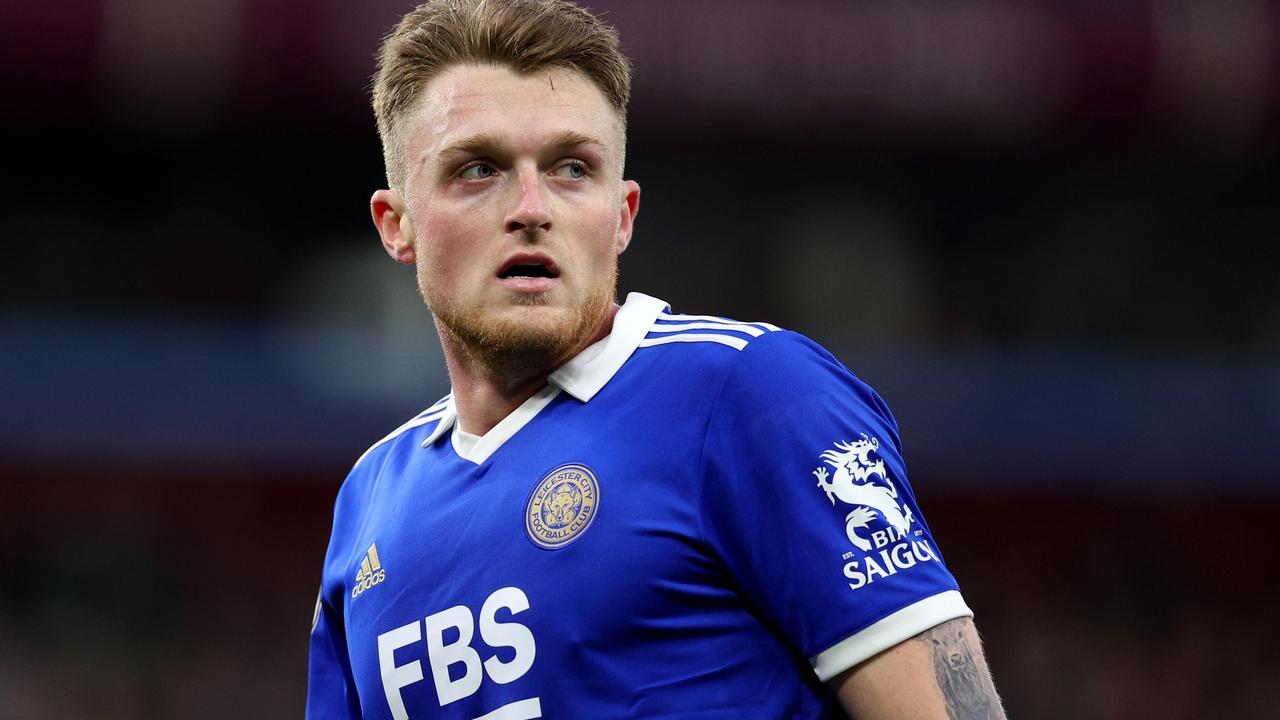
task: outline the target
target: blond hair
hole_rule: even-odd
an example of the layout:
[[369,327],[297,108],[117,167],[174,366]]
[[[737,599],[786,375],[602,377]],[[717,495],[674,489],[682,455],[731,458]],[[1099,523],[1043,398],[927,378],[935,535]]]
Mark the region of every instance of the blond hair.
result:
[[617,113],[623,128],[630,94],[631,66],[620,50],[617,32],[586,9],[565,0],[429,0],[408,12],[382,43],[373,85],[373,106],[383,150],[388,183],[393,188],[402,188],[405,162],[401,123],[429,82],[451,66],[462,64],[488,64],[505,66],[522,75],[548,69],[576,70],[592,81]]

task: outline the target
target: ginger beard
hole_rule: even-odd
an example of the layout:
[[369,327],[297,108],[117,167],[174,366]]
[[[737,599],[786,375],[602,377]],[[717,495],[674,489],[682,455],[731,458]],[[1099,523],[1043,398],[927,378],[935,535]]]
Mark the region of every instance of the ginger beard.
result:
[[527,308],[527,311],[500,317],[487,317],[483,309],[465,307],[453,297],[434,288],[420,262],[417,274],[419,290],[436,323],[442,339],[450,340],[491,377],[518,380],[549,373],[565,363],[595,340],[608,320],[616,297],[617,259],[615,255],[613,261],[586,290],[580,302],[571,305],[562,313],[547,311],[547,294],[515,295],[511,300],[511,306]]

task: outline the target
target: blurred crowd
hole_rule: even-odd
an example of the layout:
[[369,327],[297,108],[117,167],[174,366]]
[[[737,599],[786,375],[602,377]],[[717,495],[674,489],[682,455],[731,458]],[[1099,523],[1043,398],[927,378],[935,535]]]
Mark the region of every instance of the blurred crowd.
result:
[[[1280,549],[1271,516],[1280,508],[1280,293],[1271,246],[1280,233],[1280,3],[1265,0],[1090,3],[1059,2],[661,2],[587,2],[617,25],[636,67],[627,172],[644,187],[636,239],[621,263],[621,287],[665,298],[679,311],[767,321],[814,336],[883,395],[898,417],[915,492],[986,636],[989,660],[1013,718],[1270,717],[1280,697],[1273,596],[1262,565]],[[0,718],[297,717],[304,701],[306,641],[335,490],[361,450],[448,390],[433,329],[408,271],[385,259],[367,218],[368,195],[385,181],[366,91],[378,40],[407,3],[77,0],[7,9],[0,36],[7,188],[0,205],[0,578]]]

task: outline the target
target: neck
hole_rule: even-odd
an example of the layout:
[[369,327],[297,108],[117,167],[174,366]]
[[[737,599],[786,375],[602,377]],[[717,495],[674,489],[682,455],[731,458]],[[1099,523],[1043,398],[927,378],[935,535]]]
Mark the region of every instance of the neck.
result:
[[452,387],[453,401],[457,415],[457,425],[465,432],[482,436],[546,385],[548,377],[557,369],[586,348],[609,334],[618,308],[617,304],[612,304],[607,315],[594,333],[587,336],[562,357],[547,367],[530,367],[519,357],[486,360],[466,346],[459,338],[438,322],[437,326]]

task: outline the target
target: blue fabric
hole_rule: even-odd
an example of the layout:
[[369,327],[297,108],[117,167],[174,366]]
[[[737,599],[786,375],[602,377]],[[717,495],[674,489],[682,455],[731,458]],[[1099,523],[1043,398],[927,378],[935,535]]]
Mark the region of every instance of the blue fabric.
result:
[[[308,718],[392,718],[395,695],[410,718],[476,718],[522,700],[548,718],[841,718],[832,693],[814,674],[810,658],[909,604],[957,587],[938,553],[908,484],[895,421],[880,398],[813,341],[787,331],[741,332],[726,324],[715,330],[685,330],[747,341],[742,350],[716,342],[676,342],[639,348],[596,396],[584,403],[563,391],[479,466],[457,456],[446,432],[424,449],[437,421],[422,423],[372,449],[353,469],[336,501],[333,533],[324,564],[319,617],[312,635]],[[542,486],[537,527],[562,526],[569,540],[551,550],[531,538],[530,506]],[[382,571],[356,581],[373,545]]]

